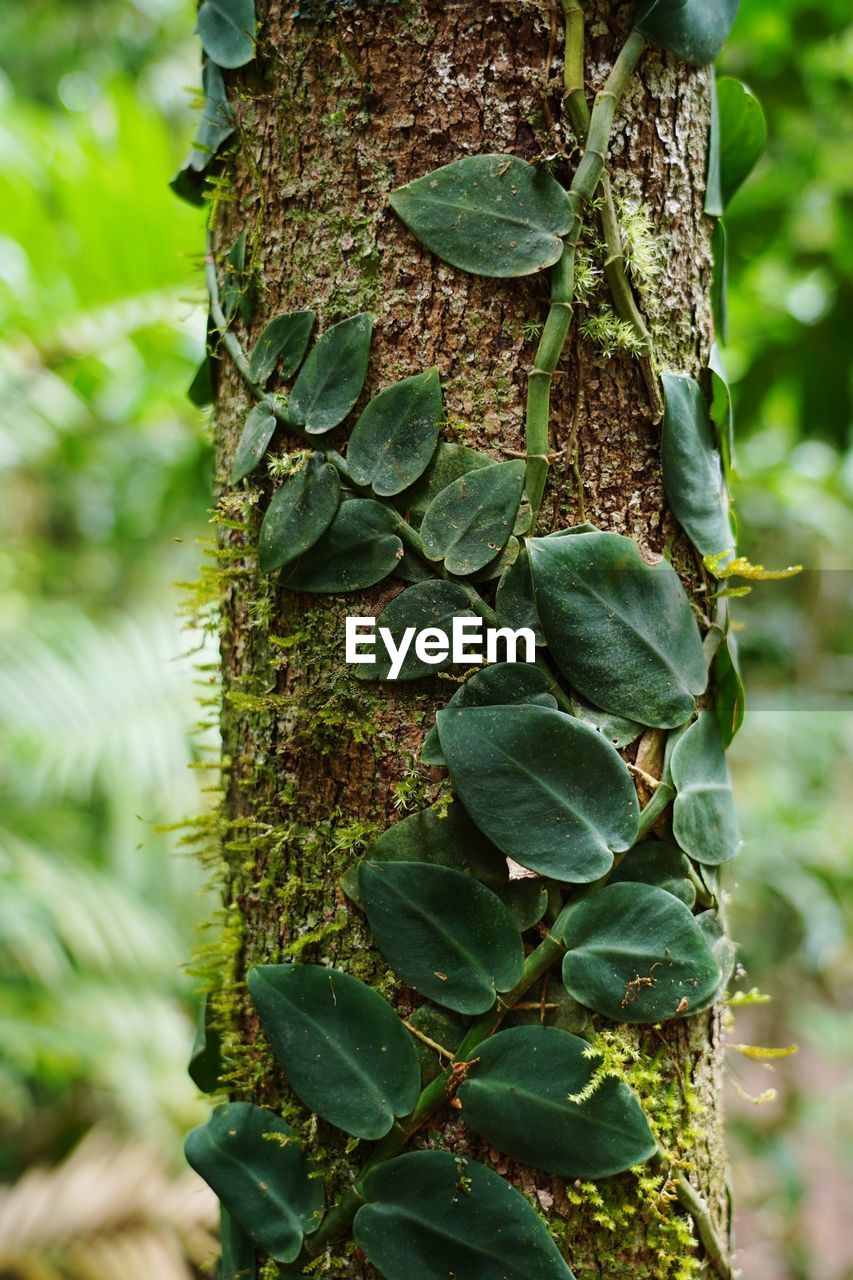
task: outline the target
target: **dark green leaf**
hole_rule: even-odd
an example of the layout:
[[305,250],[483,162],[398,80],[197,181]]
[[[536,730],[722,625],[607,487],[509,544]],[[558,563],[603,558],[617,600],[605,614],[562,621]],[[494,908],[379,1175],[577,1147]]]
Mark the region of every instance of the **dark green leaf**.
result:
[[496,894],[507,907],[518,929],[522,932],[538,924],[547,910],[548,902],[548,885],[542,878],[525,876],[504,882],[500,885],[491,886]]
[[484,1012],[493,1005],[497,991],[508,991],[520,979],[524,954],[520,933],[508,910],[496,895],[472,877],[445,867],[417,862],[363,862],[359,871],[359,892],[371,929],[386,960],[409,985],[443,1006],[471,1015]]
[[715,342],[710,350],[708,366],[711,376],[711,416],[715,424],[725,468],[732,469],[734,457],[734,418],[731,394],[726,370],[719,347]]
[[225,1209],[220,1208],[220,1239],[221,1255],[217,1272],[217,1280],[257,1280],[257,1246],[245,1230]]
[[592,1010],[618,1022],[645,1023],[691,1015],[717,988],[720,974],[705,935],[686,905],[666,890],[645,884],[615,883],[592,894],[571,910],[563,938],[569,949],[563,962],[563,978],[570,995]]
[[529,706],[447,709],[437,714],[441,745],[454,786],[471,817],[492,842],[521,865],[563,881],[576,883],[595,880],[610,870],[613,852],[628,849],[636,838],[639,812],[635,790],[626,766],[617,753],[595,730],[557,711]]
[[452,868],[476,878],[494,889],[507,882],[506,858],[480,831],[459,803],[449,805],[445,817],[432,808],[418,812],[393,825],[383,832],[368,851],[369,861],[422,861]]
[[310,434],[324,434],[340,424],[356,403],[366,377],[373,322],[368,314],[362,313],[338,323],[323,333],[309,353],[301,369],[288,401],[287,417],[292,424]]
[[271,1257],[286,1264],[298,1256],[305,1235],[316,1229],[323,1207],[323,1188],[312,1161],[307,1158],[291,1127],[271,1112],[243,1101],[216,1107],[207,1123],[193,1130],[186,1139],[185,1150],[188,1163],[210,1185],[226,1209]]
[[622,1172],[649,1159],[658,1147],[637,1097],[625,1083],[607,1077],[585,1101],[572,1101],[591,1082],[597,1063],[585,1040],[552,1027],[532,1026],[506,1029],[486,1040],[477,1050],[478,1059],[458,1090],[463,1120],[493,1147],[536,1168],[543,1169],[569,1179],[596,1179]]
[[463,445],[440,442],[425,472],[415,484],[396,497],[396,505],[407,514],[407,519],[414,527],[419,528],[425,514],[435,497],[451,483],[467,473],[493,464],[493,459]]
[[203,0],[198,14],[197,29],[206,53],[219,67],[231,69],[243,66],[255,57],[255,0]]
[[571,699],[573,713],[580,719],[598,730],[604,738],[617,748],[623,748],[636,740],[644,731],[644,727],[636,722],[601,710],[574,694]]
[[739,850],[740,838],[731,783],[720,727],[713,711],[703,710],[696,721],[681,735],[672,752],[671,765],[672,781],[677,793],[673,808],[673,833],[680,847],[695,861],[710,865],[718,865],[734,858]]
[[715,331],[719,340],[725,344],[728,336],[728,273],[727,234],[724,220],[720,218],[715,222],[711,242],[713,262],[713,272],[711,293]]
[[720,169],[720,136],[719,103],[717,88],[717,78],[712,70],[711,74],[711,113],[706,171],[706,185],[704,207],[704,212],[711,217],[721,217],[724,211],[722,195]]
[[190,166],[200,172],[206,169],[219,146],[233,134],[235,126],[234,114],[227,97],[221,68],[209,59],[204,62],[202,73],[202,83],[204,94],[204,107],[198,131],[188,161]]
[[745,711],[745,691],[739,664],[736,635],[730,630],[716,655],[715,666],[715,688],[716,698],[715,707],[722,738],[723,747],[728,748],[743,722]]
[[726,208],[740,187],[748,177],[763,153],[767,142],[767,128],[761,105],[749,88],[738,80],[730,77],[723,77],[717,83],[720,147],[720,179],[722,208]]
[[[544,989],[532,990],[529,1004],[533,1006],[538,999],[544,1007],[544,1025],[566,1031],[590,1041],[595,1033],[590,1011],[572,998],[561,984],[553,982],[549,975],[544,982]],[[504,1028],[515,1026],[543,1025],[543,1012],[540,1006],[524,1008],[517,1005],[507,1015],[502,1024]]]
[[728,500],[723,480],[720,456],[716,448],[706,400],[699,384],[691,377],[664,373],[662,378],[666,402],[661,441],[662,466],[667,497],[670,507],[695,547],[703,557],[733,551],[735,542],[728,515]]
[[231,483],[236,484],[254,470],[265,454],[275,431],[277,420],[269,400],[261,400],[248,414],[235,454],[230,477]]
[[355,978],[330,968],[314,965],[286,964],[258,966],[249,971],[249,990],[275,1054],[294,1092],[309,1109],[348,1133],[361,1138],[377,1139],[389,1132],[395,1118],[412,1110],[419,1092],[419,1068],[412,1039],[391,1006],[380,995]]
[[545,641],[534,598],[528,550],[526,546],[522,546],[517,559],[503,574],[497,588],[495,607],[499,624],[516,629],[525,627],[533,631],[537,646],[545,646]]
[[[411,586],[391,600],[378,618],[376,662],[372,665],[359,665],[356,669],[357,678],[368,680],[383,680],[388,678],[392,663],[378,630],[381,626],[389,631],[397,651],[406,631],[413,628],[415,636],[427,628],[438,628],[450,637],[454,617],[474,618],[467,593],[460,585],[437,579],[429,579]],[[417,656],[414,643],[411,643],[395,679],[411,680],[433,675],[451,665],[452,652],[443,660],[429,662]]]
[[[548,691],[553,682],[541,668],[521,663],[499,663],[485,668],[473,675],[457,689],[447,706],[453,708],[480,706],[529,704],[557,708],[557,702]],[[437,728],[435,725],[425,739],[420,760],[429,765],[445,765]]]
[[471,579],[473,583],[490,582],[500,577],[516,562],[521,550],[521,546],[516,536],[511,536],[502,551],[482,569],[471,575]]
[[221,292],[222,308],[228,322],[238,310],[245,321],[249,322],[253,309],[253,302],[249,295],[249,282],[246,269],[247,231],[244,229],[238,236],[225,257],[225,267]]
[[[412,1015],[408,1021],[424,1036],[452,1054],[460,1046],[469,1026],[469,1019],[426,1000]],[[427,1044],[422,1039],[416,1038],[415,1045],[421,1065],[421,1073],[423,1086],[436,1078],[447,1065],[449,1059]]]
[[496,1173],[476,1162],[441,1151],[416,1151],[397,1158],[375,1168],[364,1181],[365,1204],[357,1213],[353,1227],[356,1243],[387,1280],[549,1280],[575,1280],[537,1213],[522,1195]]
[[192,404],[200,408],[206,407],[214,403],[214,394],[210,356],[206,354],[199,366],[187,391],[187,395]]
[[473,471],[453,482],[436,497],[425,514],[420,530],[426,554],[431,560],[442,561],[449,572],[463,577],[485,566],[501,551],[511,535],[522,494],[525,466],[520,459]]
[[711,63],[717,56],[726,41],[738,11],[739,0],[644,0],[635,16],[635,26],[646,38],[691,64],[701,66]]
[[221,1040],[219,1031],[212,1020],[209,998],[206,993],[200,1004],[196,1032],[187,1073],[202,1093],[216,1093],[220,1088],[221,1060]]
[[632,539],[613,533],[594,531],[532,539],[529,544],[536,602],[544,633],[557,665],[580,694],[596,706],[645,725],[667,728],[684,724],[694,710],[694,696],[704,692],[708,679],[699,631],[686,594],[674,570],[665,560],[650,566]]
[[322,454],[315,452],[301,470],[289,477],[273,496],[263,519],[259,537],[259,564],[262,572],[270,572],[287,564],[309,550],[330,527],[340,505],[340,482],[336,469],[325,461]]
[[689,877],[689,861],[675,844],[665,842],[649,841],[633,848],[619,867],[611,876],[609,883],[626,882],[651,884],[672,894],[690,908],[694,906],[696,898],[696,889]]
[[301,364],[305,354],[317,314],[311,309],[298,312],[286,313],[275,317],[264,329],[254,346],[250,361],[251,377],[262,386],[266,384],[278,364],[279,376],[286,380],[294,374]]
[[316,593],[342,593],[363,590],[384,578],[395,568],[402,554],[402,543],[394,532],[398,524],[394,512],[371,499],[354,499],[341,504],[329,529],[300,559],[294,566],[282,575],[282,585],[289,590]]
[[427,248],[448,263],[471,273],[492,277],[518,277],[541,271],[557,262],[563,252],[563,237],[573,224],[573,207],[565,190],[541,167],[535,167],[516,157],[498,154],[466,157],[434,171],[393,192],[390,199],[395,212]]
[[720,975],[719,983],[713,995],[709,995],[704,1003],[703,1008],[709,1007],[722,997],[728,986],[734,971],[737,951],[736,946],[727,935],[724,924],[719,912],[715,910],[706,910],[695,918],[704,934],[714,956]]
[[426,469],[435,450],[443,411],[441,385],[438,370],[434,368],[427,372],[407,378],[384,389],[365,407],[353,430],[347,453],[347,462],[355,484],[372,487],[378,496],[395,496],[413,484]]

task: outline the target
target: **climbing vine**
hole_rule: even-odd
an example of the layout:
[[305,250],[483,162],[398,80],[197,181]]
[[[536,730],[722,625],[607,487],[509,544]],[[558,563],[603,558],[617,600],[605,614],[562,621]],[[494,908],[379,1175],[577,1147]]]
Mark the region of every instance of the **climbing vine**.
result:
[[[591,109],[584,91],[584,14],[579,0],[561,0],[565,18],[565,106],[583,153],[566,185],[564,156],[536,165],[510,154],[464,156],[394,191],[390,207],[425,249],[460,271],[501,279],[550,274],[550,301],[528,383],[525,456],[501,462],[440,438],[444,396],[437,369],[419,370],[379,391],[351,423],[366,378],[373,330],[369,314],[352,315],[313,337],[317,317],[311,309],[276,316],[247,353],[232,329],[233,316],[250,305],[243,232],[221,262],[208,244],[206,271],[215,353],[230,359],[255,400],[232,460],[230,483],[237,487],[260,465],[279,431],[301,442],[262,518],[257,561],[287,591],[324,595],[362,591],[392,576],[406,584],[377,620],[394,640],[465,617],[534,634],[534,664],[495,663],[470,676],[435,718],[421,760],[447,771],[454,803],[417,812],[381,834],[343,878],[342,889],[364,916],[387,964],[423,1001],[408,1022],[379,993],[349,973],[301,962],[253,967],[247,984],[263,1030],[292,1091],[308,1109],[353,1139],[375,1144],[351,1188],[329,1205],[308,1147],[279,1116],[246,1102],[225,1103],[187,1139],[187,1156],[223,1204],[223,1276],[254,1274],[256,1245],[281,1264],[282,1274],[312,1274],[331,1242],[349,1234],[386,1279],[570,1280],[572,1272],[546,1227],[522,1194],[485,1165],[443,1150],[406,1150],[413,1138],[446,1106],[500,1153],[582,1184],[649,1165],[692,1217],[711,1267],[723,1278],[733,1271],[705,1204],[625,1079],[607,1039],[589,1040],[590,1017],[639,1026],[692,1017],[721,999],[734,963],[718,905],[718,867],[736,857],[739,838],[725,751],[743,717],[743,692],[727,612],[728,578],[761,573],[737,558],[725,478],[731,458],[731,402],[718,350],[701,380],[659,367],[654,338],[638,304],[607,167],[610,135],[620,101],[650,43],[700,67],[716,58],[734,19],[738,0],[647,0]],[[535,531],[550,468],[550,389],[588,276],[599,269],[607,282],[621,339],[642,366],[651,419],[659,424],[667,501],[713,582],[710,616],[697,614],[671,563],[649,563],[633,540],[586,523],[542,536]],[[254,0],[202,0],[197,24],[205,52],[203,125],[175,190],[202,203],[235,126],[222,74],[255,56]],[[739,82],[723,79],[715,89],[705,212],[717,220],[716,325],[724,333],[724,209],[764,146],[761,108]],[[418,649],[402,658],[394,677],[418,681],[451,663]],[[620,751],[639,740],[658,749],[659,777],[627,763]],[[201,1042],[193,1077],[215,1093],[219,1079]],[[594,269],[578,255],[581,237],[592,228],[603,259]],[[558,994],[535,1009],[526,998],[547,977]],[[297,17],[319,21],[328,5],[302,0]],[[391,670],[381,662],[356,674],[381,681]],[[204,368],[193,386],[197,400],[210,395]],[[440,1066],[424,1073],[423,1045],[434,1051]],[[530,874],[510,879],[508,861]],[[636,779],[651,797],[641,808]]]

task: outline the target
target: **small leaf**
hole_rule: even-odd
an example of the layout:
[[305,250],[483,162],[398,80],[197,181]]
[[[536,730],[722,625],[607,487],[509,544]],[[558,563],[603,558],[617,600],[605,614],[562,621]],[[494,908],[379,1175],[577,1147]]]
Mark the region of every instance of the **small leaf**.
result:
[[204,408],[214,403],[214,392],[212,375],[211,358],[207,353],[198,368],[187,391],[187,396],[191,403],[200,408]]
[[767,128],[761,105],[749,88],[738,80],[730,77],[723,77],[717,83],[717,89],[720,141],[720,176],[722,205],[725,210],[763,154],[767,140]]
[[713,343],[709,356],[708,368],[711,376],[711,416],[715,424],[725,467],[731,469],[734,459],[734,419],[732,399],[725,365],[718,345]]
[[278,364],[280,378],[286,380],[294,374],[301,364],[305,354],[317,314],[311,310],[281,314],[271,320],[257,339],[250,358],[250,372],[253,380],[264,387]]
[[395,568],[402,554],[402,543],[394,533],[399,521],[388,508],[370,499],[352,499],[341,504],[329,529],[282,577],[282,584],[287,590],[315,593],[343,593],[363,590],[384,578]]
[[228,100],[221,69],[215,62],[206,58],[202,71],[202,83],[204,94],[204,104],[197,134],[187,161],[188,167],[202,174],[208,167],[218,148],[233,134],[235,126],[233,111]]
[[301,470],[289,477],[273,496],[262,523],[259,538],[259,565],[262,572],[271,572],[291,562],[313,546],[332,524],[340,503],[340,482],[336,469],[325,461],[322,454],[315,452]]
[[525,627],[533,631],[537,647],[544,647],[545,641],[534,598],[528,549],[523,545],[517,559],[503,574],[497,588],[495,607],[499,624],[516,630]]
[[386,960],[408,985],[440,1004],[461,1013],[478,1014],[490,1009],[498,991],[510,990],[521,977],[524,954],[520,933],[506,907],[490,890],[471,877],[445,867],[417,862],[363,862],[359,870],[359,892],[371,929]]
[[305,1235],[316,1229],[323,1207],[323,1190],[313,1162],[307,1158],[291,1127],[273,1113],[242,1101],[216,1107],[207,1123],[193,1130],[186,1139],[185,1150],[188,1163],[210,1185],[226,1209],[263,1249],[279,1262],[289,1263],[298,1256]]
[[700,634],[686,594],[675,571],[665,560],[650,566],[632,539],[613,533],[586,531],[564,536],[535,538],[528,542],[536,602],[544,633],[555,662],[577,691],[597,707],[648,726],[668,728],[683,724],[694,711],[694,696],[703,692],[708,682]]
[[221,1038],[218,1030],[212,1020],[209,997],[206,993],[202,998],[199,1008],[197,1027],[188,1067],[188,1074],[199,1090],[203,1093],[215,1093],[220,1089],[221,1061]]
[[356,403],[366,377],[373,322],[368,314],[363,313],[337,323],[322,334],[309,353],[301,369],[288,401],[287,416],[290,423],[310,434],[324,434],[340,424]]
[[736,957],[736,947],[727,934],[719,912],[715,910],[706,910],[697,916],[696,920],[704,934],[714,957],[720,974],[719,982],[713,994],[708,996],[697,1012],[714,1004],[724,994],[734,972]]
[[493,464],[493,459],[466,446],[440,442],[425,472],[410,488],[396,496],[395,502],[399,509],[407,514],[407,519],[415,528],[419,528],[425,514],[435,497],[454,481],[467,473]]
[[[413,628],[416,636],[427,628],[436,628],[451,637],[453,618],[474,618],[466,590],[458,584],[436,579],[429,579],[411,586],[390,601],[377,620],[377,637],[376,662],[371,665],[359,665],[356,669],[357,677],[364,680],[383,680],[388,678],[392,664],[392,659],[379,636],[378,628],[383,627],[391,632],[393,643],[398,651],[405,632]],[[440,661],[429,662],[419,657],[412,641],[395,679],[412,680],[434,675],[452,664],[452,652],[448,649],[448,656]]]
[[294,1092],[309,1109],[346,1132],[360,1138],[379,1139],[390,1130],[396,1116],[406,1115],[414,1107],[419,1091],[419,1068],[412,1039],[393,1009],[380,995],[358,980],[333,969],[315,965],[287,964],[259,966],[249,970],[248,987],[274,1052]]
[[664,480],[669,505],[700,555],[718,555],[727,551],[734,552],[735,541],[728,515],[728,500],[723,480],[720,456],[715,446],[706,400],[699,384],[693,378],[672,374],[663,374],[666,406],[662,428],[661,451]]
[[704,206],[704,212],[711,217],[721,217],[724,211],[721,185],[720,162],[720,136],[719,103],[717,88],[717,76],[711,71],[711,99],[710,108],[711,112],[706,170],[706,184]]
[[247,416],[241,437],[236,450],[230,476],[231,483],[236,484],[255,469],[265,454],[274,434],[277,422],[271,402],[265,399],[258,402]]
[[694,906],[696,899],[696,889],[689,877],[689,863],[683,852],[676,845],[666,842],[650,841],[634,847],[610,877],[609,883],[626,882],[651,884],[672,894],[690,908]]
[[644,0],[635,17],[635,28],[648,39],[692,65],[703,66],[714,61],[727,39],[738,10],[739,0]]
[[636,838],[639,813],[635,789],[625,765],[615,750],[595,730],[562,713],[537,706],[447,709],[437,714],[440,743],[456,790],[474,822],[503,852],[523,866],[563,881],[577,883],[595,880],[611,868],[614,852],[629,848]]
[[358,1210],[353,1229],[356,1243],[387,1280],[538,1280],[575,1280],[536,1211],[517,1190],[486,1166],[448,1152],[430,1150],[409,1153],[376,1167],[364,1180],[363,1193],[368,1202]]
[[230,69],[242,66],[255,57],[255,0],[203,0],[198,14],[197,29],[206,53],[220,67]]
[[644,727],[639,723],[601,710],[574,694],[571,698],[572,711],[579,719],[595,728],[612,745],[618,749],[626,747],[636,740],[644,731]]
[[[469,1020],[463,1016],[426,1000],[412,1015],[408,1022],[424,1036],[452,1055],[463,1041],[469,1025]],[[422,1082],[424,1086],[436,1078],[448,1064],[448,1058],[416,1036],[415,1045],[420,1062]]]
[[583,1039],[552,1027],[532,1026],[506,1029],[486,1040],[477,1050],[478,1059],[458,1090],[464,1122],[496,1149],[530,1165],[570,1179],[596,1179],[622,1172],[649,1159],[658,1148],[638,1098],[626,1084],[610,1077],[602,1081],[588,1099],[576,1102],[572,1097],[582,1093],[594,1075],[597,1059],[589,1057],[589,1044]]
[[728,335],[728,255],[726,226],[723,219],[717,219],[714,225],[711,244],[713,263],[713,272],[711,294],[715,330],[719,341],[726,343]]
[[672,752],[671,763],[672,781],[677,793],[673,806],[672,827],[677,844],[692,858],[699,863],[715,866],[733,859],[739,850],[740,838],[730,777],[719,724],[713,712],[703,709],[696,721],[681,735]]
[[573,224],[573,207],[565,190],[541,167],[534,166],[515,156],[493,154],[467,157],[436,170],[392,192],[390,203],[400,218],[432,253],[462,270],[493,278],[518,277],[541,271],[559,261],[563,250],[562,238]]
[[[553,682],[541,668],[521,663],[498,663],[478,671],[457,689],[447,706],[453,708],[481,706],[530,704],[556,709],[558,703],[548,691]],[[424,763],[436,766],[445,764],[438,733],[437,726],[433,726],[423,744],[420,758]]]
[[729,631],[715,658],[715,707],[722,738],[723,747],[727,749],[743,723],[745,711],[745,690],[740,670],[736,635]]
[[703,1002],[716,991],[720,974],[705,935],[688,908],[668,891],[645,884],[611,883],[577,904],[570,912],[563,937],[568,949],[563,964],[563,979],[570,995],[587,1007],[620,1023],[647,1023],[689,1015],[703,1006]]
[[434,368],[425,373],[409,377],[386,388],[367,404],[353,429],[347,453],[347,463],[354,482],[362,486],[371,486],[378,496],[396,496],[419,479],[428,465],[436,448],[440,422],[443,414],[441,385],[438,370]]
[[521,459],[476,470],[453,482],[435,498],[425,515],[420,530],[425,552],[430,559],[443,562],[448,572],[460,576],[468,575],[485,566],[500,552],[510,537],[522,494],[525,467]]

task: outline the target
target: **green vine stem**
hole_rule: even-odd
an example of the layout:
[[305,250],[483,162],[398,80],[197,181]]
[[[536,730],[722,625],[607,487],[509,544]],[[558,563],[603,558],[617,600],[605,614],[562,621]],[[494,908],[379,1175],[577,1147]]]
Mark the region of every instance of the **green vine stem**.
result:
[[573,178],[569,193],[575,204],[578,218],[595,193],[603,173],[616,110],[640,58],[647,47],[646,38],[635,30],[628,37],[613,66],[603,89],[597,94],[590,119],[584,153]]
[[565,23],[564,88],[564,103],[580,143],[585,141],[590,122],[590,112],[585,93],[584,55],[585,17],[580,0],[562,0]]

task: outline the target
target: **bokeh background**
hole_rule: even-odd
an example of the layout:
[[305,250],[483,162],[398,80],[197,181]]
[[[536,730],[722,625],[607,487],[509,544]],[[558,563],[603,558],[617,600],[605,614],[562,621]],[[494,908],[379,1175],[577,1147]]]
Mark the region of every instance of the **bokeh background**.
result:
[[[200,71],[191,0],[32,0],[0,7],[0,1030],[0,1279],[13,1280],[186,1280],[201,1273],[213,1246],[214,1206],[181,1164],[181,1135],[206,1112],[185,1072],[196,1012],[195,981],[186,964],[216,906],[177,823],[206,809],[215,736],[200,707],[216,656],[202,627],[182,628],[180,580],[196,578],[208,533],[210,454],[207,422],[184,395],[203,350],[202,218],[166,188],[192,137],[192,105]],[[732,755],[746,846],[730,884],[733,933],[741,941],[739,988],[772,998],[734,1009],[732,1044],[800,1048],[796,1056],[761,1060],[732,1047],[728,1055],[730,1124],[742,1273],[751,1280],[849,1280],[853,1275],[850,1172],[853,1143],[853,1021],[848,1017],[853,961],[849,933],[853,815],[853,667],[850,606],[853,546],[850,347],[853,319],[853,35],[848,0],[746,0],[722,65],[758,92],[769,120],[769,151],[727,215],[732,249],[729,366],[737,409],[737,501],[743,552],[772,566],[800,562],[807,570],[789,583],[761,586],[736,606],[751,708]]]

